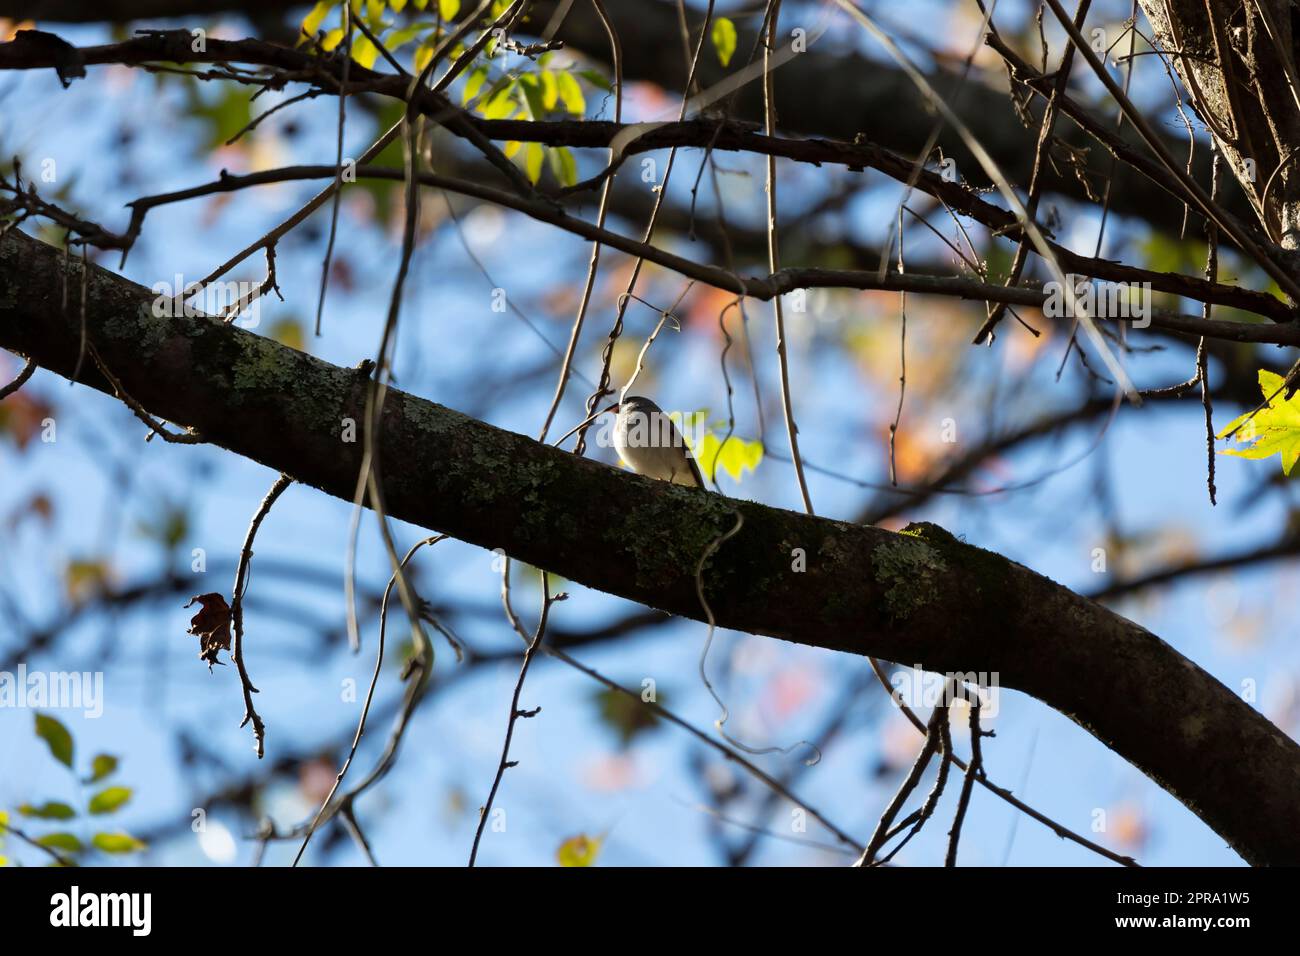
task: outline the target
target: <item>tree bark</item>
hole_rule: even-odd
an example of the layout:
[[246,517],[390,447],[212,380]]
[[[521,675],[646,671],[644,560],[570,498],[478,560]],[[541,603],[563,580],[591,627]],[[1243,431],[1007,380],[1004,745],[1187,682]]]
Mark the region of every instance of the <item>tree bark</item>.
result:
[[1300,143],[1300,73],[1297,69],[1292,28],[1292,8],[1288,0],[1258,0],[1245,4],[1218,0],[1140,0],[1156,36],[1189,93],[1189,101],[1211,132],[1231,170],[1272,241],[1289,250],[1300,250],[1300,170],[1294,163]]
[[[551,570],[578,583],[695,620],[707,617],[696,592],[695,569],[702,555],[743,516],[743,528],[708,560],[703,575],[705,594],[719,626],[942,672],[995,675],[999,685],[1027,692],[1070,717],[1175,795],[1253,864],[1300,864],[1300,747],[1210,675],[1143,628],[1012,561],[960,541],[933,524],[914,525],[901,534],[796,513],[642,478],[542,445],[393,388],[387,396],[380,439],[380,475],[389,515]],[[196,429],[209,441],[347,501],[353,497],[363,445],[360,430],[369,378],[362,371],[340,368],[207,316],[156,317],[152,292],[92,264],[85,313],[87,337],[127,394],[157,416]],[[63,252],[13,230],[0,243],[0,345],[66,377],[76,368],[81,340],[80,262],[64,263]],[[88,357],[80,381],[112,395],[113,389]],[[356,441],[345,441],[348,419],[357,424]],[[71,302],[61,308],[66,281]],[[807,570],[795,570],[801,550]]]

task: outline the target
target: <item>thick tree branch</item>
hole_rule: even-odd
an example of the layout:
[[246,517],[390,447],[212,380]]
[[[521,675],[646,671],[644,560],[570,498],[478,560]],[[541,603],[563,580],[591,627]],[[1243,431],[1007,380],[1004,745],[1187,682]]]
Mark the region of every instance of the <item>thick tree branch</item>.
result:
[[[1002,685],[1034,695],[1079,723],[1183,801],[1253,864],[1300,863],[1300,748],[1218,681],[1143,628],[1013,562],[960,541],[929,524],[903,534],[816,518],[641,478],[551,448],[394,389],[383,412],[384,493],[389,515],[506,553],[594,588],[686,617],[703,618],[693,576],[698,557],[743,512],[745,528],[714,555],[703,572],[708,600],[720,626],[860,655],[869,654],[942,672],[996,672]],[[158,416],[200,430],[210,441],[346,500],[353,494],[363,445],[341,440],[346,420],[363,421],[366,378],[206,316],[156,318],[147,289],[91,265],[86,327],[105,364],[136,399]],[[64,262],[61,251],[14,231],[0,242],[0,345],[66,377],[74,370],[79,350],[80,322],[61,313]],[[85,383],[106,392],[111,387],[97,369],[86,368]],[[807,571],[791,571],[796,548],[807,554]]]

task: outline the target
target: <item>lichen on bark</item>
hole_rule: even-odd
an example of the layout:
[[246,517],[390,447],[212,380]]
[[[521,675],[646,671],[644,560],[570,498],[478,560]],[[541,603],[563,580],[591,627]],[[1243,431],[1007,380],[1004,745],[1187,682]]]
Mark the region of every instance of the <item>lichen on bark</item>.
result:
[[939,597],[938,585],[939,577],[949,568],[941,553],[916,534],[904,532],[894,539],[878,545],[872,553],[872,563],[876,581],[885,588],[884,599],[890,617],[896,620],[904,620],[917,610]]

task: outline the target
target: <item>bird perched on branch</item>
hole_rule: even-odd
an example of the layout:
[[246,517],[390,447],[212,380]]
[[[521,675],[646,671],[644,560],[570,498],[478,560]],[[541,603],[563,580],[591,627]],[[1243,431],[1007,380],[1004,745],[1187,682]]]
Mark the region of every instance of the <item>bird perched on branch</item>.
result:
[[627,396],[619,403],[612,404],[604,411],[618,413],[613,432],[613,443],[620,456],[635,473],[677,484],[705,488],[704,480],[697,464],[683,437],[670,418],[650,399],[637,396]]

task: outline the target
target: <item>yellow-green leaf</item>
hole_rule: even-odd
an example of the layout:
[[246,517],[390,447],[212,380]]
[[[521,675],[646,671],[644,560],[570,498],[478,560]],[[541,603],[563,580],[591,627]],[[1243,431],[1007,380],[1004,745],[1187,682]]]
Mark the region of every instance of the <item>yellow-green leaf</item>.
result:
[[420,44],[417,48],[414,59],[414,67],[417,74],[422,73],[429,63],[432,58],[435,47],[431,39]]
[[352,59],[364,68],[369,69],[373,66],[379,54],[378,50],[365,35],[359,35],[354,38],[352,48]]
[[430,27],[426,24],[415,24],[391,32],[382,40],[389,52],[393,53],[418,36],[426,32]]
[[305,17],[300,26],[299,44],[303,42],[308,38],[314,36],[326,17],[332,9],[338,5],[339,0],[320,0]]
[[669,415],[682,433],[704,476],[714,480],[719,469],[738,483],[746,471],[753,472],[762,460],[764,451],[762,441],[749,440],[735,434],[728,435],[729,423],[720,421],[708,424],[709,408],[685,414],[674,412]]
[[114,854],[121,854],[139,851],[148,848],[145,843],[123,832],[116,833],[96,833],[92,839],[93,846],[103,852]]
[[1264,459],[1276,454],[1280,456],[1284,474],[1289,476],[1300,456],[1300,392],[1287,399],[1284,377],[1267,370],[1259,370],[1258,381],[1266,404],[1256,411],[1247,412],[1230,422],[1216,437],[1225,438],[1231,435],[1241,447],[1224,449],[1223,454],[1249,459]]
[[729,18],[721,17],[714,20],[711,29],[710,38],[722,67],[728,66],[734,54],[737,44],[737,32],[734,24]]
[[91,775],[86,782],[91,783],[98,782],[111,774],[117,769],[119,762],[117,757],[107,754],[98,754],[93,758]]
[[335,28],[326,32],[322,38],[321,43],[322,50],[327,51],[332,51],[341,43],[344,37],[344,30],[341,28]]
[[48,801],[43,804],[36,806],[24,803],[18,809],[23,816],[39,819],[70,819],[76,817],[76,811],[68,804],[55,801]]
[[479,92],[487,78],[488,72],[486,66],[478,66],[471,71],[465,82],[462,93],[462,105],[468,104]]
[[[745,469],[753,472],[761,461],[763,456],[763,446],[761,441],[749,441],[733,435],[721,443],[716,453],[716,464],[734,480],[739,482]],[[712,468],[708,468],[705,473],[712,473]]]
[[545,157],[545,150],[540,144],[529,142],[525,153],[524,164],[525,173],[530,183],[536,185],[540,177]]
[[131,788],[120,786],[112,786],[101,791],[93,796],[88,805],[89,813],[94,814],[105,814],[114,812],[131,799],[132,793]]
[[559,103],[559,90],[556,75],[552,70],[543,70],[539,75],[542,91],[542,104],[547,111],[554,110]]
[[515,103],[513,95],[516,83],[511,81],[496,91],[482,108],[483,115],[489,120],[505,118],[515,111]]
[[300,351],[305,351],[305,341],[302,328],[298,322],[285,318],[274,323],[268,331],[270,337],[288,347]]
[[69,599],[75,603],[80,603],[104,590],[109,580],[109,568],[105,562],[93,559],[74,559],[69,561],[65,570],[65,586]]
[[35,841],[42,846],[70,852],[80,852],[84,847],[80,840],[73,834],[64,832],[45,834]]
[[74,747],[72,736],[65,726],[57,719],[44,714],[36,713],[35,718],[35,732],[37,736],[45,741],[52,755],[66,766],[72,767]]
[[557,850],[556,857],[559,864],[564,867],[587,867],[593,865],[603,843],[603,837],[589,837],[585,835],[579,835],[565,840]]
[[555,74],[558,88],[558,94],[568,112],[577,116],[585,115],[586,108],[585,99],[579,84],[572,74],[566,71]]
[[503,153],[506,158],[513,158],[519,151],[523,144],[519,141],[507,141],[503,148]]
[[443,20],[447,21],[454,20],[460,9],[460,0],[439,0],[439,13]]

